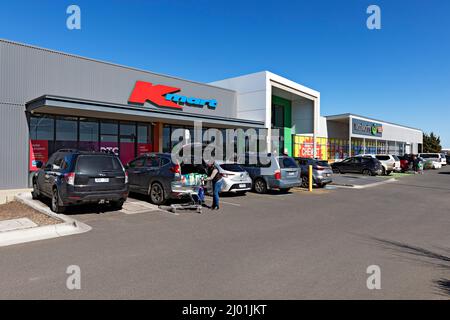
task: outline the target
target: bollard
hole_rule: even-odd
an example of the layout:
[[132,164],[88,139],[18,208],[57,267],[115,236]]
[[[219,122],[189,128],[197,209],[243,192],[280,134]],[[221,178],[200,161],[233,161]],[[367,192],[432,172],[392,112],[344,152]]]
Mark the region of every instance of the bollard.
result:
[[312,192],[313,185],[312,172],[313,168],[312,170],[312,165],[309,165],[309,171],[308,173],[309,177],[308,182],[309,180],[309,192]]

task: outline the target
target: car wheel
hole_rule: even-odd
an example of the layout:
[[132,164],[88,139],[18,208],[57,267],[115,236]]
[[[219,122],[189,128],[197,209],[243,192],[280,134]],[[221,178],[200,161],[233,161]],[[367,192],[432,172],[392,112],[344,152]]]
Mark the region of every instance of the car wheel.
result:
[[51,208],[53,212],[58,213],[62,213],[65,211],[65,207],[60,205],[60,201],[58,192],[57,188],[54,188],[53,191],[51,202]]
[[162,205],[165,201],[164,189],[160,183],[155,183],[151,186],[150,193],[150,200],[153,204],[158,205]]
[[372,170],[366,169],[364,169],[362,173],[363,173],[363,175],[369,176],[373,175],[371,171]]
[[387,175],[386,172],[386,171],[385,167],[382,167],[382,175]]
[[34,180],[33,183],[33,191],[31,192],[32,196],[32,199],[36,200],[40,198],[40,193],[36,180]]
[[263,179],[260,178],[255,181],[254,188],[256,192],[257,193],[262,194],[267,192],[267,185],[264,179]]
[[307,188],[309,187],[309,178],[307,176],[303,176],[302,179],[302,187]]
[[388,171],[387,170],[386,175],[390,176],[388,175],[391,175],[392,171]]
[[117,210],[121,210],[125,201],[123,200],[118,200],[120,201],[116,201],[112,202],[112,207]]
[[282,188],[284,189],[280,189],[280,193],[286,194],[287,193],[290,191],[290,188]]
[[317,186],[319,188],[324,188],[326,185],[326,183],[318,183]]

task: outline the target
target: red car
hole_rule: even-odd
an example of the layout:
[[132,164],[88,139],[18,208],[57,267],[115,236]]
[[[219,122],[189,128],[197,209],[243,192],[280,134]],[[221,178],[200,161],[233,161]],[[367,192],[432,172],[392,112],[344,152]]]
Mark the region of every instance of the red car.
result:
[[407,172],[407,171],[411,170],[411,166],[413,162],[412,155],[406,155],[402,156],[398,156],[398,157],[400,160],[401,171],[403,172]]

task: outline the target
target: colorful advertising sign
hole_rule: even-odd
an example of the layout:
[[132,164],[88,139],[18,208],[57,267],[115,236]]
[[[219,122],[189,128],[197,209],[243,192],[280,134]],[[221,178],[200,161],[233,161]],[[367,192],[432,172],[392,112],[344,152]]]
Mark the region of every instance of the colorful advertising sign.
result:
[[[314,141],[313,137],[307,136],[294,136],[294,157],[314,158]],[[327,149],[327,138],[318,137],[316,140],[316,158],[324,160],[328,160]]]
[[180,91],[180,88],[166,86],[164,85],[154,85],[151,83],[141,81],[137,81],[128,101],[130,103],[143,104],[148,101],[160,107],[164,107],[178,109],[183,109],[182,105],[201,107],[206,106],[211,109],[215,109],[217,105],[217,101],[214,99],[204,99],[174,94]]
[[48,140],[30,140],[30,149],[29,170],[32,171],[37,171],[38,169],[36,165],[37,165],[37,161],[41,161],[44,165],[47,162],[48,158]]
[[352,133],[355,134],[370,136],[382,137],[383,129],[383,128],[382,124],[356,119],[352,119]]

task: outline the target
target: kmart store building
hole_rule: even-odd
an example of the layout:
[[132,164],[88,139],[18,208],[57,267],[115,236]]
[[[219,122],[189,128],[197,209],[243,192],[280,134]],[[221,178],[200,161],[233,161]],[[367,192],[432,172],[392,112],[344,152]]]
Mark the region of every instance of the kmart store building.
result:
[[176,142],[170,140],[175,129],[185,129],[187,138],[193,137],[194,122],[201,121],[204,129],[217,128],[223,132],[227,129],[268,129],[267,143],[270,143],[271,130],[279,129],[281,142],[277,152],[286,152],[291,155],[317,157],[333,160],[357,153],[366,152],[414,153],[419,151],[423,136],[420,130],[349,114],[327,117],[320,116],[320,93],[282,77],[266,71],[206,84],[154,73],[0,39],[0,180],[0,189],[18,189],[27,187],[38,160],[45,162],[52,153],[61,148],[75,148],[94,151],[111,151],[117,154],[124,163],[141,154],[149,152],[169,152]]

